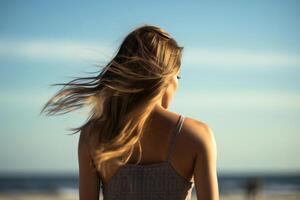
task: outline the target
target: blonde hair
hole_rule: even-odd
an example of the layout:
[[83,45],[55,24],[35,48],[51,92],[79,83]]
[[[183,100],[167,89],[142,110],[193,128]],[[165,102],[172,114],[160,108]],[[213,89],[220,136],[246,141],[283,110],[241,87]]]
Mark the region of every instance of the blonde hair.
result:
[[135,144],[139,144],[139,162],[141,158],[141,149],[139,141],[148,122],[149,117],[158,99],[161,98],[170,80],[179,71],[181,63],[181,58],[183,47],[178,46],[177,42],[165,31],[161,28],[147,24],[139,27],[132,31],[127,35],[118,49],[117,53],[100,72],[97,76],[93,76],[74,79],[68,83],[52,84],[53,85],[63,85],[63,88],[54,95],[42,108],[41,113],[45,111],[47,115],[64,114],[76,109],[80,108],[85,105],[92,105],[92,107],[89,118],[86,123],[77,128],[73,128],[74,133],[81,132],[88,123],[94,123],[102,121],[101,130],[91,132],[97,139],[96,159],[98,164],[97,168],[101,168],[102,164],[113,158],[117,159],[119,163],[124,164],[128,161],[133,152]]

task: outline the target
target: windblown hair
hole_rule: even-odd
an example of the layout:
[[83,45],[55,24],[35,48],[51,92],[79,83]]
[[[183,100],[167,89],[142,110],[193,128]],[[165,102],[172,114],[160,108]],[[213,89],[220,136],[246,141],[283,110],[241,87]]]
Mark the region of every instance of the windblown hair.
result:
[[165,31],[158,27],[146,24],[139,27],[132,31],[127,35],[118,49],[116,54],[110,62],[103,67],[98,75],[73,79],[72,81],[65,83],[51,84],[54,85],[63,85],[63,87],[45,104],[40,113],[47,112],[47,115],[55,115],[64,114],[87,105],[93,105],[87,122],[77,128],[73,128],[74,133],[81,132],[88,123],[97,123],[101,122],[101,130],[95,130],[90,133],[97,138],[96,160],[98,164],[96,168],[101,168],[102,164],[111,159],[115,158],[119,163],[124,164],[128,161],[133,152],[134,147],[138,142],[139,148],[139,162],[141,158],[141,147],[139,142],[155,104],[162,96],[170,80],[180,70],[181,58],[183,47],[178,46],[177,42]]

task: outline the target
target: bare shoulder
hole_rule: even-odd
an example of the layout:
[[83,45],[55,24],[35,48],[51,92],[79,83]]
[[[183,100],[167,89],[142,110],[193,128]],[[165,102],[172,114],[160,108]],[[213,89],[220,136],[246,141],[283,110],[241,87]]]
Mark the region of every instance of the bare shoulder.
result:
[[83,141],[87,141],[88,136],[90,135],[92,130],[91,127],[91,121],[87,122],[86,124],[82,125],[82,126],[79,133],[80,135],[80,140]]
[[92,143],[93,139],[90,137],[93,137],[93,131],[94,121],[90,121],[88,122],[81,127],[81,131],[78,133],[80,134],[79,139],[79,145],[84,146],[86,146],[87,147],[89,151],[91,151]]
[[204,154],[211,153],[216,154],[216,143],[214,134],[212,128],[206,123],[202,121],[195,119],[187,117],[185,117],[185,121],[182,130],[184,133],[189,142],[190,148],[197,154]]
[[217,172],[217,151],[214,133],[208,124],[204,122],[190,118],[186,118],[184,126],[185,133],[189,138],[189,142],[192,149],[195,154],[194,160],[193,171],[193,177],[195,184],[197,199],[202,200],[206,199],[217,200],[219,199],[218,185]]

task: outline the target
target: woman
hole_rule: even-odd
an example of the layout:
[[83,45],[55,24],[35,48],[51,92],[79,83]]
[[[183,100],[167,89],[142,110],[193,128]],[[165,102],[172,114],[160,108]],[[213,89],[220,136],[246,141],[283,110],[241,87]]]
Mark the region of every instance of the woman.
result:
[[178,46],[177,42],[165,31],[159,27],[148,25],[144,25],[135,29],[125,38],[114,57],[101,71],[98,75],[84,78],[78,78],[66,83],[54,85],[65,85],[56,95],[47,102],[42,111],[47,110],[48,114],[66,113],[86,105],[91,105],[90,116],[86,123],[75,129],[75,133],[80,132],[78,147],[79,179],[79,192],[80,200],[98,200],[101,186],[104,199],[121,199],[125,200],[144,199],[190,199],[192,189],[195,185],[198,200],[219,200],[216,166],[216,145],[213,133],[209,126],[203,122],[167,110],[177,88],[180,72],[181,58],[183,47]]

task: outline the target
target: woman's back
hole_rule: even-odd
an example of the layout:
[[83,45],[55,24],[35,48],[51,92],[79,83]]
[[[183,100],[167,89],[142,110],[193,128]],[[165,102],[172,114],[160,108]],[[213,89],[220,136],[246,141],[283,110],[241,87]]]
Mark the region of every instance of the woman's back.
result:
[[171,141],[168,147],[167,156],[164,161],[148,164],[134,164],[128,163],[120,167],[114,175],[110,178],[108,182],[102,184],[102,188],[104,200],[107,199],[128,199],[132,200],[139,199],[175,199],[190,199],[192,190],[194,183],[181,175],[177,171],[173,166],[171,162],[171,158],[176,142],[177,137],[180,133],[185,117],[180,115],[178,120],[171,133]]
[[[216,153],[214,136],[209,127],[205,123],[156,107],[158,108],[151,120],[151,124],[145,133],[141,140],[142,156],[139,164],[135,164],[138,159],[137,151],[134,151],[127,164],[121,166],[113,162],[108,162],[103,169],[97,172],[99,179],[99,184],[93,187],[93,191],[101,189],[104,200],[117,199],[189,199],[194,186],[198,199],[218,199],[218,196],[210,196],[213,195],[218,195],[218,190],[216,170]],[[81,141],[85,140],[83,136],[87,133],[96,130],[101,131],[101,125],[94,126],[93,130],[87,127],[81,136]],[[90,178],[97,180],[95,174],[89,174]],[[89,150],[92,156],[94,149],[92,144]],[[95,166],[97,165],[96,159],[92,159]],[[82,185],[89,184],[82,180]],[[83,161],[88,159],[81,158]],[[89,172],[81,172],[82,174]]]

